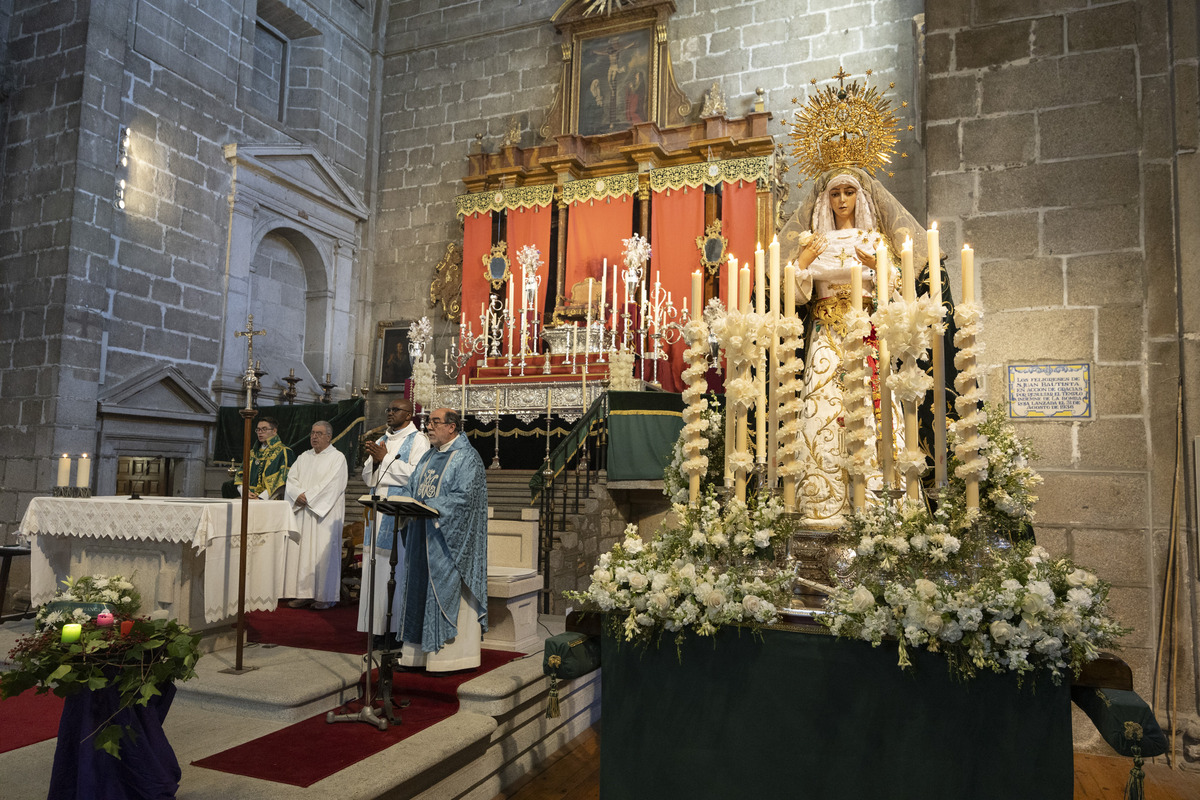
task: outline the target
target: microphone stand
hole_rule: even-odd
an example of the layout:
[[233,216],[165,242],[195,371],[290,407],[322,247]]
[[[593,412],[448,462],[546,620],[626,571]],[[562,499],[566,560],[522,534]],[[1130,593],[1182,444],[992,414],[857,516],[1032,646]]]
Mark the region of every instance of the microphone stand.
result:
[[[357,713],[339,714],[331,711],[326,714],[327,724],[338,722],[363,722],[374,725],[381,731],[387,730],[390,722],[399,722],[392,712],[390,670],[388,676],[388,694],[384,699],[384,717],[375,708],[372,694],[373,684],[371,673],[374,662],[374,605],[377,545],[380,516],[378,486],[395,456],[395,454],[378,469],[378,476],[371,488],[370,508],[374,511],[369,531],[371,543],[367,574],[367,650],[365,658],[366,668],[365,672],[363,706]],[[391,560],[392,572],[389,587],[394,593],[395,581],[395,567],[397,563],[396,542],[399,532],[395,530]],[[387,626],[390,631],[392,594],[389,592],[389,605],[387,611]],[[379,673],[382,691],[384,672],[383,659],[380,660]]]

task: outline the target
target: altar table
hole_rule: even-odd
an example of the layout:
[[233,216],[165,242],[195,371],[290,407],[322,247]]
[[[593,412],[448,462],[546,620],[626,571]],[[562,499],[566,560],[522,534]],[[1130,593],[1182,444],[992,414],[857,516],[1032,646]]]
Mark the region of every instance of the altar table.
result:
[[[130,500],[122,496],[86,499],[39,497],[32,500],[20,524],[20,532],[29,536],[32,544],[31,597],[35,606],[50,601],[64,578],[86,574],[120,574],[128,577],[142,594],[142,614],[161,610],[195,629],[219,622],[237,614],[241,500],[176,499],[166,498]],[[299,535],[294,515],[286,501],[252,500],[249,507],[245,610],[275,610],[283,588],[286,541]]]
[[986,673],[964,683],[951,677],[941,656],[909,648],[914,670],[900,670],[894,641],[874,649],[868,644],[818,634],[768,628],[759,638],[747,629],[724,629],[715,640],[689,635],[678,656],[672,634],[665,634],[659,647],[646,649],[605,636],[602,643],[602,713],[605,735],[600,767],[602,800],[660,797],[713,798],[819,798],[823,800],[966,798],[973,800],[1072,800],[1073,762],[1069,684],[1055,686],[1046,678],[1018,689],[1014,676]]

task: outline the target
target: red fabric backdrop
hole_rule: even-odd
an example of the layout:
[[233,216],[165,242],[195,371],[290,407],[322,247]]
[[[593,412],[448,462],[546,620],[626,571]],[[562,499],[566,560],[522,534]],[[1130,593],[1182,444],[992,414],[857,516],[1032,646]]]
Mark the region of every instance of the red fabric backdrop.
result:
[[622,262],[624,250],[623,240],[631,237],[633,232],[633,199],[629,196],[572,203],[568,215],[568,233],[565,269],[565,286],[559,289],[565,297],[575,284],[590,277],[595,279],[597,286],[601,283],[604,259],[608,260],[611,279],[611,264]]
[[516,307],[520,309],[520,289],[521,271],[517,256],[518,252],[526,245],[533,245],[539,252],[543,265],[538,272],[542,277],[538,292],[537,308],[539,316],[545,314],[545,299],[550,273],[552,268],[550,264],[551,206],[540,206],[535,208],[510,210],[507,215],[508,254],[510,259],[512,272],[516,279],[514,301]]
[[[754,255],[757,244],[757,213],[756,186],[754,182],[740,181],[724,184],[722,198],[722,224],[723,232],[728,241],[728,255],[734,256],[738,261],[739,267],[748,264],[751,268],[752,284],[754,279]],[[721,297],[725,302],[728,286],[727,263],[722,266],[720,285]],[[763,242],[764,250],[767,243]]]
[[[691,306],[691,274],[700,267],[699,254],[695,239],[704,233],[704,188],[686,188],[659,192],[654,194],[651,212],[651,232],[652,257],[649,267],[648,291],[653,291],[656,277],[661,282],[663,290],[669,291],[674,305],[681,314],[684,298]],[[682,391],[681,373],[684,345],[681,340],[669,348],[670,362],[659,362],[658,377],[665,391]],[[652,378],[654,368],[649,364],[644,377],[648,380]]]
[[468,216],[464,221],[462,298],[462,310],[475,335],[480,334],[479,310],[481,303],[487,302],[491,286],[484,277],[484,257],[491,249],[492,221],[491,212]]

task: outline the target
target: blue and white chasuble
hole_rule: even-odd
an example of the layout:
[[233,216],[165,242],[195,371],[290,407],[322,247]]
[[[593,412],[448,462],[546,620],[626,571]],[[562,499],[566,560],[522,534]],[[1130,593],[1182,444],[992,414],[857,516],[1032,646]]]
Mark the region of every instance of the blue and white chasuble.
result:
[[487,631],[487,490],[485,469],[480,456],[461,433],[443,451],[435,448],[426,453],[418,464],[408,485],[409,495],[439,511],[440,517],[411,520],[405,531],[406,566],[405,601],[402,618],[401,639],[428,653],[436,652],[457,635],[461,593],[464,588],[477,600],[481,628]]

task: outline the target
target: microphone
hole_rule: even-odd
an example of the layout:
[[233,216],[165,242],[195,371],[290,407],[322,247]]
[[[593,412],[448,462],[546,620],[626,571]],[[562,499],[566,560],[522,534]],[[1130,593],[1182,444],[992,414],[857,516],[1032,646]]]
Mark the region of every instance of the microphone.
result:
[[[378,496],[377,491],[378,486],[386,472],[386,468],[393,462],[394,462],[399,454],[399,447],[395,452],[388,455],[376,470],[376,478],[374,483],[371,487],[371,494],[373,498]],[[386,440],[386,436],[380,439],[376,444],[383,444]]]

